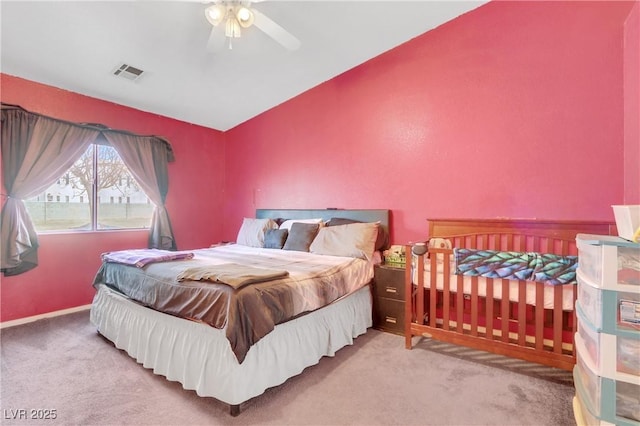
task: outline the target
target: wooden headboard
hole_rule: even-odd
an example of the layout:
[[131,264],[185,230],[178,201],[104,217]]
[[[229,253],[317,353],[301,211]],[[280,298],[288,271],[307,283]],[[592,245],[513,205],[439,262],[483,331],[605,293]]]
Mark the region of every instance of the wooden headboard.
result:
[[363,222],[380,222],[380,226],[386,231],[387,235],[389,235],[390,210],[384,209],[365,209],[361,210],[337,209],[256,209],[256,218],[287,219],[304,219],[321,218],[324,220],[328,220],[332,218],[342,218],[356,220]]
[[455,247],[461,247],[477,249],[487,249],[542,252],[577,255],[575,244],[576,235],[580,233],[603,235],[616,235],[615,222],[599,221],[541,220],[533,219],[428,219],[430,238],[438,237],[450,239]]

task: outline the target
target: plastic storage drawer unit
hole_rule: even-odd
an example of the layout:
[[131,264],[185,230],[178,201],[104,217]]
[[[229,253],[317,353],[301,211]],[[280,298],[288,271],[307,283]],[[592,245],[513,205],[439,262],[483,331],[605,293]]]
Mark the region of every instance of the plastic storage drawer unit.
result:
[[640,360],[637,355],[640,344],[640,340],[633,338],[626,338],[614,335],[596,332],[591,328],[579,322],[579,330],[575,337],[575,344],[580,356],[585,363],[589,365],[596,375],[612,379],[627,377],[632,382],[637,379],[640,382]]
[[579,267],[584,277],[598,287],[609,287],[614,283],[625,285],[631,285],[640,286],[640,249],[638,244],[627,243],[628,246],[614,245],[622,240],[617,237],[599,236],[587,234],[578,234],[576,242],[578,250]]
[[573,405],[575,416],[576,424],[580,426],[610,426],[608,425],[614,426],[613,424],[608,422],[602,421],[595,416],[588,408],[577,394],[573,399]]
[[[636,330],[640,330],[640,318],[636,318],[640,315],[640,292],[617,291],[609,289],[603,289],[595,286],[589,279],[584,277],[581,266],[576,273],[578,285],[577,304],[584,318],[599,331],[603,330],[609,333],[616,333],[618,329]],[[630,289],[634,287],[624,287]]]
[[599,376],[594,372],[580,356],[578,351],[577,363],[574,369],[574,381],[579,398],[592,414],[599,419],[615,424],[640,426],[640,384],[611,379]]

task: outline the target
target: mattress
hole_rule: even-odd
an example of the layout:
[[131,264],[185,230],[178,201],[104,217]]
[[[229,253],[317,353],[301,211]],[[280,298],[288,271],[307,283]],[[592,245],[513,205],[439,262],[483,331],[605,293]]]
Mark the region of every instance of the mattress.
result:
[[[462,279],[463,285],[463,293],[469,295],[471,294],[473,280],[476,279],[478,284],[478,295],[485,298],[488,284],[493,286],[493,298],[496,300],[502,300],[502,293],[503,281],[508,287],[509,300],[516,303],[519,302],[519,285],[520,281],[514,280],[492,279],[481,277],[475,277],[455,274],[456,265],[453,256],[450,256],[448,281],[451,293],[457,293],[457,284],[459,279]],[[572,311],[574,308],[575,298],[574,293],[576,288],[575,284],[562,285],[562,309],[566,311]],[[554,306],[554,299],[555,285],[543,285],[543,291],[544,295],[543,302],[544,309],[552,309]],[[525,281],[526,284],[525,289],[526,293],[525,300],[528,305],[536,306],[536,292],[537,282]],[[439,291],[443,289],[445,280],[443,259],[436,262],[437,267],[436,274],[436,287]],[[431,264],[430,259],[424,257],[424,288],[430,288]],[[412,264],[413,268],[412,277],[413,283],[417,283],[417,257],[414,257]]]

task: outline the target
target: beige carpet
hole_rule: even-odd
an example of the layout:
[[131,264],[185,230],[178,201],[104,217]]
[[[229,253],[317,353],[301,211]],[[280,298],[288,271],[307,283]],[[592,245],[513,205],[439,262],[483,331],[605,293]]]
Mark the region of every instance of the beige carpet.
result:
[[[537,378],[432,351],[420,344],[414,350],[405,350],[403,337],[372,330],[332,358],[326,358],[285,383],[242,405],[242,414],[234,418],[229,416],[227,406],[211,398],[203,398],[143,368],[127,355],[98,335],[88,320],[88,311],[1,330],[1,385],[0,412],[2,425],[114,425],[137,424],[160,425],[220,425],[224,424],[313,425],[574,425],[571,402],[575,390],[570,385]],[[12,418],[23,409],[56,410],[56,420],[26,420]]]

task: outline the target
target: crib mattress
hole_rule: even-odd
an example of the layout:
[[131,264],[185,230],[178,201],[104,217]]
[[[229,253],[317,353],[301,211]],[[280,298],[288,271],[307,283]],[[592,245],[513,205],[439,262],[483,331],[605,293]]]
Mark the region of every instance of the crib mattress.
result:
[[[478,295],[481,297],[486,297],[488,284],[493,286],[493,298],[496,300],[502,300],[502,288],[504,284],[508,286],[509,301],[514,302],[519,302],[520,281],[514,280],[493,279],[482,277],[474,277],[455,274],[455,262],[453,258],[449,264],[449,271],[448,280],[450,286],[449,290],[453,293],[457,293],[458,280],[462,280],[464,294],[471,294],[472,284],[474,278],[478,283]],[[562,309],[566,311],[572,311],[574,308],[575,300],[574,298],[575,284],[559,285],[562,289]],[[544,290],[543,307],[551,310],[554,306],[554,294],[556,285],[543,285]],[[536,306],[536,291],[537,283],[525,280],[526,304]],[[438,261],[436,273],[436,288],[443,291],[445,279],[443,261]],[[429,259],[425,259],[424,272],[424,288],[430,288],[431,272],[431,263]],[[418,283],[417,276],[417,270],[415,267],[416,262],[412,262],[413,266],[412,278],[414,283]]]

